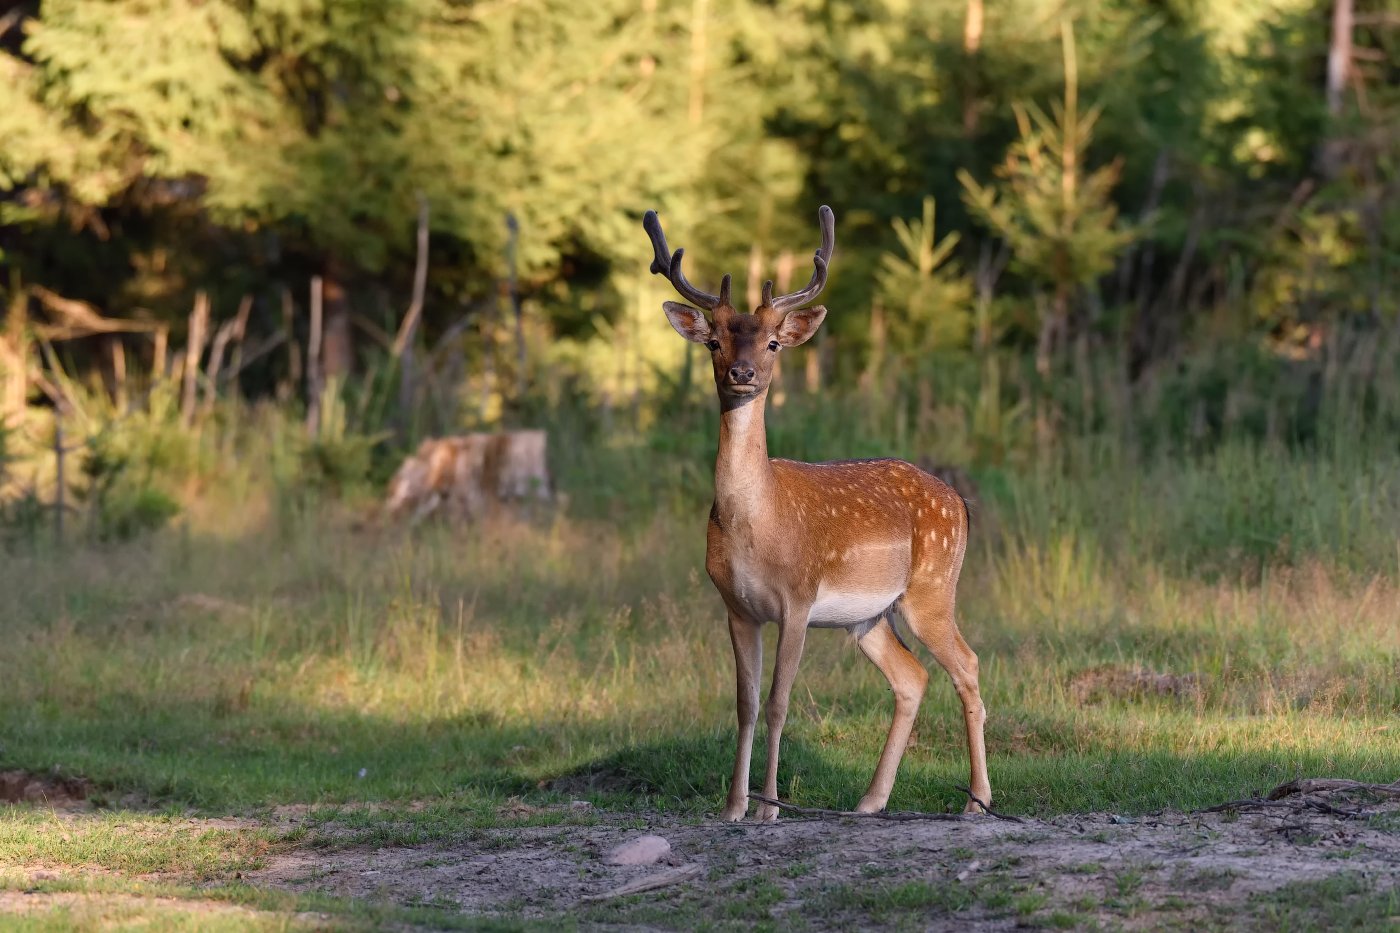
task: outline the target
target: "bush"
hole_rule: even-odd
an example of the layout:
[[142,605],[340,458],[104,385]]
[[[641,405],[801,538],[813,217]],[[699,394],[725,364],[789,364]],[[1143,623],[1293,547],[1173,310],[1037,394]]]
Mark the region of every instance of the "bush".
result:
[[174,499],[158,489],[148,486],[122,489],[103,497],[96,515],[96,533],[100,540],[127,540],[159,529],[180,512],[180,506]]
[[92,530],[99,540],[127,540],[159,529],[180,511],[180,506],[172,497],[155,487],[153,480],[154,468],[150,462],[140,462],[121,450],[109,432],[91,438],[81,467],[88,484],[77,492],[78,498],[89,503]]

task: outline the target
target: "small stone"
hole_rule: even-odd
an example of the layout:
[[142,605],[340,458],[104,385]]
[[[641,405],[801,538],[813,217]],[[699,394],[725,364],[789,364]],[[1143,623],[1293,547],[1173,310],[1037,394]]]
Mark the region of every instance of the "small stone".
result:
[[656,835],[644,835],[612,848],[603,859],[606,863],[612,865],[629,866],[650,865],[666,857],[672,851],[668,840]]

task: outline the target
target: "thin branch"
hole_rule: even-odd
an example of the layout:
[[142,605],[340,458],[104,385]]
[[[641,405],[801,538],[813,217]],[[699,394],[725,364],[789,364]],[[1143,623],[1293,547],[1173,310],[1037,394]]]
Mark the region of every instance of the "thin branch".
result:
[[149,322],[105,317],[92,305],[83,301],[66,298],[41,286],[35,285],[28,290],[38,299],[41,305],[65,322],[60,326],[35,325],[35,330],[52,340],[62,341],[95,334],[106,334],[126,332],[146,332],[156,329],[156,325]]
[[351,314],[351,323],[387,351],[393,352],[395,338],[371,319],[362,314]]
[[958,785],[953,785],[955,789],[960,791],[967,795],[970,800],[980,806],[986,814],[998,819],[1006,821],[1019,823],[1024,822],[1021,818],[1003,814],[992,809],[989,804],[973,794],[969,788]]
[[25,11],[22,7],[16,7],[0,18],[0,37],[2,37],[12,28],[21,21]]
[[392,345],[392,354],[396,359],[403,355],[405,349],[413,340],[423,308],[427,274],[429,239],[429,204],[425,196],[419,191],[418,197],[417,233],[417,254],[413,284],[411,302]]
[[278,347],[288,339],[286,333],[280,331],[266,338],[249,353],[241,358],[238,365],[225,368],[218,376],[218,384],[222,385],[235,377],[252,364]]

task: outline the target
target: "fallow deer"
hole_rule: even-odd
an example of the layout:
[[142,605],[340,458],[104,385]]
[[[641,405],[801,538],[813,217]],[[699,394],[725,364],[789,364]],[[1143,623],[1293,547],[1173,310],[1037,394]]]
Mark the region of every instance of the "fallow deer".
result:
[[[772,281],[764,283],[761,304],[748,314],[731,305],[731,276],[724,275],[717,296],[694,287],[682,272],[683,249],[670,253],[656,212],[648,210],[643,221],[655,254],[650,270],[665,277],[688,303],[664,302],[664,313],[680,336],[709,348],[722,415],[715,475],[715,496],[708,522],[706,568],[726,607],[736,665],[738,734],[735,761],[723,819],[737,822],[748,812],[751,751],[759,709],[763,622],[778,622],[777,656],[766,711],[768,756],[763,795],[776,800],[779,748],[791,691],[809,627],[851,629],[861,649],[887,679],[895,697],[894,718],[872,780],[856,810],[873,813],[885,808],[927,684],[928,675],[892,625],[896,611],[952,678],[963,707],[971,768],[970,795],[990,807],[977,658],[954,624],[954,601],[969,528],[965,503],[951,487],[904,461],[890,459],[805,463],[768,457],[765,426],[766,397],[778,353],[812,338],[827,313],[823,306],[805,307],[823,291],[835,243],[835,214],[825,205],[819,211],[821,238],[810,283],[795,293],[774,297]],[[778,808],[761,802],[756,815],[763,822],[777,819]],[[969,800],[968,812],[982,809]]]

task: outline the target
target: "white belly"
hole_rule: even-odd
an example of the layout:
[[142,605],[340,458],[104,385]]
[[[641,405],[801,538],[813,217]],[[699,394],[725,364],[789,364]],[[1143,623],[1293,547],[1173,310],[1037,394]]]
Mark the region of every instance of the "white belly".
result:
[[824,582],[820,586],[809,616],[809,625],[841,626],[854,624],[874,618],[889,608],[901,596],[901,589],[837,590]]

